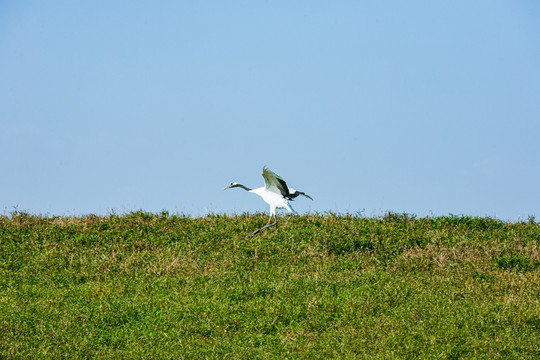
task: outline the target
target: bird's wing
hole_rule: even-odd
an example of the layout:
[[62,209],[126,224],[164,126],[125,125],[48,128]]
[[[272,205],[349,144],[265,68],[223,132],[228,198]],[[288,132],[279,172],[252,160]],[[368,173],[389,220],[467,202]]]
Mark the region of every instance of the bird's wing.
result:
[[289,190],[285,181],[280,177],[276,174],[271,171],[265,166],[263,169],[262,175],[264,179],[266,189],[275,193],[280,194],[284,197],[289,197]]
[[310,196],[303,192],[296,190],[292,188],[289,188],[290,193],[289,197],[291,200],[294,199],[300,195],[302,195],[312,200],[313,200]]

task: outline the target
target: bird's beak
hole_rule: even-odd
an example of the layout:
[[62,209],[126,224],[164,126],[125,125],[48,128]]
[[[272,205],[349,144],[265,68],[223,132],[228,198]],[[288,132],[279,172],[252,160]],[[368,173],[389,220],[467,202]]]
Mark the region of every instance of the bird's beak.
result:
[[228,186],[222,189],[225,190],[231,187],[231,185]]

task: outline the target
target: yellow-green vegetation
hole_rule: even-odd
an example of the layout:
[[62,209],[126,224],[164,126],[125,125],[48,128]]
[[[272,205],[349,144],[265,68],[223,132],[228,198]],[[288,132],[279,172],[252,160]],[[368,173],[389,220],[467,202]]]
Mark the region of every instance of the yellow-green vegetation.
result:
[[244,237],[267,221],[266,214],[233,216],[214,215],[198,218],[139,212],[121,215],[70,217],[44,217],[17,212],[0,218],[0,358],[70,358],[228,359],[419,358],[539,359],[540,351],[540,225],[534,220],[512,223],[489,218],[453,217],[417,218],[411,215],[390,213],[380,218],[326,215],[286,216],[277,225],[248,240]]

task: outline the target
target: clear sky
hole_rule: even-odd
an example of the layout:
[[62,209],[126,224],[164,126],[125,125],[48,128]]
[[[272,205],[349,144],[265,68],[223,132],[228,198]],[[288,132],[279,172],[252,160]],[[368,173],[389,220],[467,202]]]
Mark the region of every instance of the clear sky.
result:
[[314,201],[302,198],[292,204],[300,212],[347,212],[376,216],[388,211],[413,213],[419,216],[448,215],[492,216],[508,221],[540,214],[540,3],[536,1],[158,1],[5,1],[0,2],[0,212],[9,213],[15,209],[46,215],[71,215],[121,213],[136,210],[204,215],[208,212],[234,213],[268,211],[268,206],[259,198],[240,189],[221,190],[233,180],[250,187],[262,186],[261,168],[266,165],[293,186],[311,195]]

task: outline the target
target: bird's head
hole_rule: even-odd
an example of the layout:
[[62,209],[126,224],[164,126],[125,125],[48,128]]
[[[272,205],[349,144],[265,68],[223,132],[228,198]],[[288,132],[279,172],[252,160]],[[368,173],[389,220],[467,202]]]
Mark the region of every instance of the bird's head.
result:
[[239,185],[238,183],[234,182],[232,182],[232,183],[223,189],[224,190],[234,187],[238,187]]

